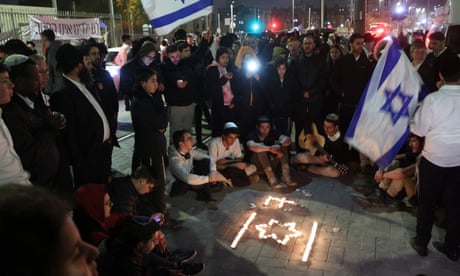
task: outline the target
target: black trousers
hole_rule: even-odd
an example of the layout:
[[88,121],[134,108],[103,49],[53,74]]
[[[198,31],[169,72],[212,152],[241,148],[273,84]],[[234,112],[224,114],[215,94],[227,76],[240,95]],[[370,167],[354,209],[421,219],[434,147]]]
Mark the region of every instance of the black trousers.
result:
[[211,117],[209,109],[206,102],[202,101],[203,102],[198,102],[195,107],[194,119],[195,123],[195,127],[196,137],[197,143],[202,143],[202,117],[204,113],[205,118],[209,125],[211,125]]
[[[173,184],[169,195],[172,197],[182,195],[186,193],[191,189],[205,189],[209,186],[208,182],[207,184],[199,185],[190,185],[176,178],[176,180]],[[197,160],[193,160],[193,169],[191,173],[198,175],[209,175],[209,173],[210,159],[205,158],[207,159]]]
[[227,178],[230,178],[232,181],[232,185],[236,187],[242,187],[250,185],[250,182],[248,177],[245,172],[245,171],[235,167],[228,167],[223,170],[219,170],[219,172]]
[[442,202],[445,208],[446,214],[446,229],[445,246],[447,250],[453,250],[460,245],[460,166],[447,168],[437,166],[426,159],[422,157],[419,164],[419,204],[417,217],[416,236],[416,244],[423,246],[427,246],[431,238],[432,227],[434,220],[434,214],[437,207]]
[[88,154],[88,155],[84,161],[79,164],[73,166],[73,172],[75,187],[75,189],[82,185],[90,183],[107,184],[111,173],[111,157],[113,146],[111,142],[107,141],[96,146]]

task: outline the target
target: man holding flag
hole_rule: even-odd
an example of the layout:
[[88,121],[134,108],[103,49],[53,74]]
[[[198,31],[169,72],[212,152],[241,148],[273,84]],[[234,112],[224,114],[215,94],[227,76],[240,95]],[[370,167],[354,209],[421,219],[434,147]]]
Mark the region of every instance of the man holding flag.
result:
[[428,256],[427,246],[431,238],[432,227],[434,219],[434,213],[440,201],[443,205],[446,213],[446,234],[444,244],[434,241],[433,246],[453,261],[459,261],[460,229],[460,202],[458,198],[460,191],[460,81],[460,59],[454,54],[448,54],[439,60],[439,76],[445,83],[438,91],[427,96],[417,111],[411,124],[411,131],[417,135],[425,137],[425,143],[419,165],[419,206],[417,216],[416,237],[412,240],[411,245],[420,256]]
[[203,16],[206,16],[212,12],[212,0],[141,0],[145,11],[149,17],[157,35],[166,35],[181,25]]
[[382,169],[386,169],[391,163],[400,149],[405,143],[409,133],[409,122],[411,114],[415,111],[421,88],[421,81],[419,75],[414,69],[407,57],[400,48],[395,38],[387,38],[388,42],[364,92],[345,136],[346,142],[374,161]]

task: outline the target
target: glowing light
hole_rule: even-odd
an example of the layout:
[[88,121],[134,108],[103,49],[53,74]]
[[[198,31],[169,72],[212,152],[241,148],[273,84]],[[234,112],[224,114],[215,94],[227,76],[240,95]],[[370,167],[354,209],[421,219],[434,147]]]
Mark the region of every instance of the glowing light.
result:
[[303,261],[301,262],[307,262],[312,248],[313,243],[315,239],[318,223],[315,221],[312,228],[309,239],[306,246],[304,253],[301,260]]
[[[271,220],[266,224],[260,224],[255,226],[255,227],[259,232],[259,239],[266,239],[270,238],[274,240],[278,243],[284,245],[286,245],[288,241],[292,238],[296,238],[300,236],[301,236],[301,232],[296,229],[295,230],[296,224],[297,223],[293,222],[292,222],[281,224],[277,220],[273,219],[269,219]],[[277,234],[275,233],[270,232],[269,230],[271,230],[274,224],[276,224],[281,227],[286,228],[290,232],[286,234],[285,234],[283,238],[283,239],[278,238]]]
[[269,196],[265,201],[263,205],[266,206],[270,205],[271,201],[279,201],[278,208],[282,208],[284,205],[285,204],[297,205],[298,204],[294,201],[290,200],[286,200],[286,197],[280,198]]
[[253,212],[248,218],[245,223],[241,228],[231,244],[231,248],[236,248],[236,245],[237,247],[239,241],[246,231],[256,216],[258,214],[255,212]]

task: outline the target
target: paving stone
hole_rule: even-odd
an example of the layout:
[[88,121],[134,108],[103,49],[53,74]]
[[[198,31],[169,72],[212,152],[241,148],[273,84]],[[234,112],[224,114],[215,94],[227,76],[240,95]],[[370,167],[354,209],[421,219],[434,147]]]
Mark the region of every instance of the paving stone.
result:
[[342,265],[340,264],[325,262],[318,261],[314,260],[312,260],[311,263],[310,268],[318,270],[320,270],[334,272],[340,271],[342,267]]
[[327,262],[332,263],[340,264],[340,266],[343,262],[344,254],[345,249],[341,247],[337,247],[331,246],[329,250],[329,253],[327,258]]
[[256,262],[259,266],[263,266],[281,268],[285,268],[287,265],[288,261],[287,259],[279,258],[272,258],[260,256],[256,261]]
[[[459,275],[460,263],[451,262],[443,255],[434,250],[430,244],[428,257],[420,258],[409,246],[409,239],[415,235],[416,218],[412,214],[402,212],[386,213],[369,213],[358,205],[351,194],[355,192],[350,186],[346,186],[342,182],[351,183],[356,180],[352,176],[336,179],[332,179],[306,174],[305,179],[307,186],[301,188],[311,192],[313,197],[307,198],[300,192],[282,194],[269,189],[267,183],[263,180],[244,188],[227,189],[214,195],[222,202],[216,210],[209,210],[207,205],[194,199],[195,194],[191,193],[175,198],[166,198],[173,217],[185,216],[185,228],[175,232],[165,229],[166,237],[170,248],[195,248],[198,252],[197,260],[206,263],[206,269],[201,275],[235,276],[284,275],[290,276],[303,275],[313,276],[344,275],[389,275],[393,276],[422,274],[429,275]],[[252,202],[258,205],[257,210],[261,218],[266,218],[270,215],[297,223],[297,228],[304,234],[283,247],[271,241],[258,239],[255,229],[252,225],[242,238],[236,250],[229,246],[251,211],[247,206]],[[131,173],[131,158],[134,139],[130,137],[121,142],[121,148],[115,148],[112,157],[114,169],[126,174]],[[305,213],[301,215],[272,208],[261,208],[264,198],[269,195],[292,199],[305,206]],[[320,224],[310,257],[309,263],[300,262],[314,221]],[[433,233],[433,240],[443,239],[444,231],[434,226]],[[339,227],[341,231],[334,233],[330,230],[334,227]]]

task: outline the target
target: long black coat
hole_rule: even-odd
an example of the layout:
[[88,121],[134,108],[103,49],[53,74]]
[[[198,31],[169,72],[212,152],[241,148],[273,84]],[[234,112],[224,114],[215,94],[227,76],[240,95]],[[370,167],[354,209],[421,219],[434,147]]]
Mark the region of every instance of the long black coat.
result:
[[46,108],[42,109],[36,103],[34,109],[28,106],[15,92],[10,103],[3,107],[3,118],[11,134],[14,143],[14,147],[21,160],[23,167],[31,173],[31,181],[35,184],[43,185],[49,187],[53,185],[53,181],[57,174],[59,162],[59,154],[56,139],[58,133],[57,129],[50,124],[47,118],[48,116]]
[[[227,80],[224,76],[220,77],[219,71],[217,66],[209,66],[206,73],[206,86],[207,92],[210,97],[211,101],[212,129],[212,135],[216,137],[220,135],[222,131],[224,124],[228,121],[236,121],[236,117],[234,111],[235,110],[225,109],[224,104],[224,100],[223,96],[222,87],[227,81]],[[230,82],[230,86],[233,87],[234,85],[233,77]]]
[[240,136],[243,141],[247,138],[247,134],[253,129],[255,128],[257,118],[263,115],[269,116],[269,106],[268,101],[269,97],[269,93],[265,90],[261,81],[256,79],[252,76],[248,77],[243,70],[238,72],[234,76],[234,86],[232,90],[235,96],[234,100],[236,112],[240,130]]
[[166,142],[164,134],[163,134],[168,124],[167,113],[159,91],[152,95],[147,94],[141,87],[134,94],[133,103],[131,113],[132,120],[135,136],[134,152],[139,159],[153,158],[166,155]]
[[96,68],[93,72],[94,79],[97,90],[98,88],[99,95],[103,109],[107,118],[109,122],[111,135],[112,140],[115,145],[119,146],[117,140],[116,134],[117,126],[117,119],[119,106],[118,101],[117,90],[115,86],[114,82],[108,71],[101,68]]
[[[104,131],[103,122],[96,110],[82,92],[71,82],[64,77],[61,86],[51,95],[50,104],[52,110],[62,113],[66,119],[66,126],[62,131],[65,147],[69,155],[70,164],[72,165],[75,178],[75,185],[80,185],[90,183],[107,183],[110,171],[112,144],[108,142],[103,142]],[[98,101],[97,92],[92,93]]]

